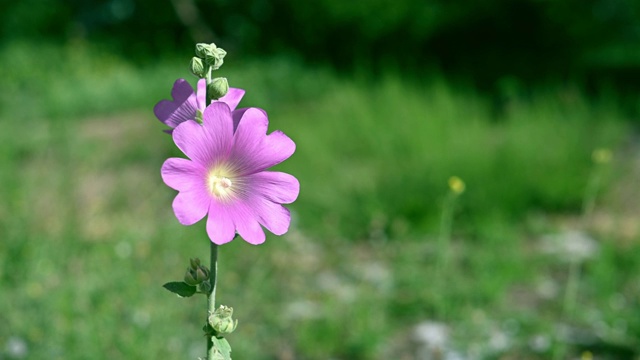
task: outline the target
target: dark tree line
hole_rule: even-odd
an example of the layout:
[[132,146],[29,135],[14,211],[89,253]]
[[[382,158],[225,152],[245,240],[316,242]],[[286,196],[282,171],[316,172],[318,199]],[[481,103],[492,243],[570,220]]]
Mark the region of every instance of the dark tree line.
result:
[[618,79],[623,83],[635,83],[640,74],[640,1],[632,0],[365,0],[358,1],[328,0],[301,1],[294,0],[23,0],[0,3],[1,42],[27,38],[62,42],[75,38],[101,42],[126,55],[141,59],[160,53],[191,51],[194,41],[214,41],[233,51],[254,56],[281,52],[297,54],[309,61],[330,63],[339,68],[349,69],[360,63],[375,69],[389,65],[402,69],[436,68],[469,76],[481,82],[491,82],[504,75],[530,80],[543,78],[580,79],[595,77]]

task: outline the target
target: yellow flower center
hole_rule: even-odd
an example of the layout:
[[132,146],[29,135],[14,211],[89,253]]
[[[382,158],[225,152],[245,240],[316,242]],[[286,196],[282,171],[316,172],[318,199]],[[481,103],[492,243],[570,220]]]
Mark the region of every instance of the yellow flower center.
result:
[[226,169],[222,168],[213,168],[209,173],[207,177],[207,186],[210,193],[214,196],[220,200],[228,200],[233,196],[234,192],[232,177]]

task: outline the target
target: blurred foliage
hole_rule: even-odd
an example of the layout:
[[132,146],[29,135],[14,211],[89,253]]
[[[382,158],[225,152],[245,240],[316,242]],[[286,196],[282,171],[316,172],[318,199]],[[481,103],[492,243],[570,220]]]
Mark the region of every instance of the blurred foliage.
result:
[[[635,358],[640,347],[639,285],[636,274],[640,271],[640,229],[637,225],[637,147],[627,148],[628,125],[609,93],[592,102],[573,86],[550,87],[523,97],[517,83],[506,81],[503,111],[495,114],[489,101],[471,88],[455,87],[438,77],[407,80],[390,71],[375,79],[339,76],[329,69],[302,65],[288,57],[230,62],[221,71],[238,87],[249,89],[240,106],[256,105],[268,109],[271,129],[283,129],[297,144],[296,154],[277,168],[296,175],[303,186],[299,199],[289,206],[294,216],[290,232],[281,237],[272,236],[259,248],[237,240],[221,248],[219,302],[233,306],[241,325],[229,338],[238,359],[421,359],[416,326],[434,320],[449,326],[451,348],[467,358],[548,359],[555,329],[565,324],[599,341],[586,348],[597,358]],[[78,40],[58,46],[16,42],[0,50],[3,89],[0,98],[0,136],[0,239],[0,294],[0,353],[0,359],[105,359],[196,358],[204,354],[202,298],[178,299],[160,285],[183,274],[187,258],[207,253],[204,222],[187,228],[177,222],[170,205],[176,192],[163,185],[158,169],[168,156],[183,156],[150,111],[157,100],[169,97],[173,80],[189,76],[186,62],[168,58],[140,67],[101,47]],[[612,181],[632,207],[613,206],[612,197],[597,197],[597,215],[587,229],[601,245],[600,256],[585,261],[581,295],[575,316],[563,319],[561,288],[566,278],[566,260],[542,251],[542,239],[572,222],[563,213],[577,214],[592,169],[591,150],[605,147],[613,152],[612,166],[603,173],[603,189]],[[456,205],[451,266],[444,276],[435,262],[441,210],[450,175],[460,176],[468,186]],[[545,349],[529,345],[541,336],[549,342]],[[574,343],[570,353],[578,357],[584,344]],[[495,347],[495,336],[509,340]],[[438,313],[444,303],[451,312]]]
[[[316,68],[312,71],[288,58],[226,64],[222,74],[232,80],[233,86],[249,89],[241,105],[258,104],[272,115],[293,139],[304,140],[294,157],[282,166],[298,176],[303,184],[315,190],[301,193],[301,202],[308,204],[297,210],[304,228],[333,229],[332,235],[360,239],[367,236],[372,226],[387,233],[401,236],[408,228],[419,232],[437,225],[441,199],[450,175],[458,175],[467,183],[468,191],[460,205],[464,224],[471,226],[493,216],[519,221],[530,211],[579,211],[592,162],[590,157],[593,149],[601,147],[615,149],[628,132],[629,127],[612,94],[604,94],[593,100],[587,99],[580,89],[571,86],[553,87],[523,95],[518,83],[506,83],[500,112],[496,112],[491,102],[470,88],[454,87],[438,76],[408,82],[390,70],[374,81],[366,78],[338,76],[331,70]],[[39,122],[43,119],[55,119],[55,124],[74,123],[78,117],[117,112],[133,108],[151,109],[158,99],[167,98],[173,80],[183,76],[195,81],[188,73],[186,61],[181,64],[171,59],[142,67],[136,67],[96,46],[76,42],[63,48],[16,43],[0,52],[0,61],[12,69],[3,75],[5,92],[0,93],[0,118]],[[28,146],[11,136],[8,151],[18,152]],[[44,57],[28,56],[39,51]]]
[[[640,84],[640,50],[635,46],[640,39],[640,2],[633,0],[492,0],[484,1],[462,0],[453,2],[444,0],[375,0],[346,2],[341,0],[298,1],[292,0],[258,0],[234,1],[176,0],[161,2],[149,0],[24,0],[0,3],[1,37],[3,42],[25,37],[64,41],[80,38],[110,44],[115,50],[144,58],[157,54],[179,50],[191,52],[194,41],[215,41],[238,53],[251,54],[296,53],[311,61],[329,62],[345,69],[363,65],[374,69],[391,66],[406,69],[425,69],[438,68],[473,77],[482,85],[493,86],[495,81],[508,74],[526,80],[570,78],[577,81],[612,80],[624,84]],[[202,25],[213,38],[191,39],[192,29]],[[184,9],[183,16],[179,16],[178,8]]]
[[[230,338],[238,357],[252,359],[408,359],[420,350],[414,341],[416,325],[435,319],[450,326],[452,347],[468,358],[548,358],[555,331],[565,324],[598,343],[573,343],[572,356],[589,349],[596,358],[635,358],[640,345],[639,271],[640,229],[637,225],[638,146],[629,143],[627,116],[619,109],[615,90],[590,96],[580,87],[569,84],[530,88],[514,75],[498,81],[500,97],[494,103],[471,86],[453,85],[439,76],[415,76],[409,81],[401,70],[385,69],[375,77],[338,74],[326,67],[303,65],[291,56],[268,58],[238,56],[220,71],[237,87],[249,89],[240,106],[255,105],[269,110],[271,129],[282,129],[298,143],[296,154],[277,168],[296,175],[303,185],[300,197],[292,206],[292,231],[257,248],[238,240],[224,247],[221,259],[220,301],[235,307],[241,326]],[[162,184],[158,169],[168,156],[182,156],[150,111],[158,100],[169,97],[173,80],[188,75],[188,56],[154,58],[150,55],[185,48],[182,54],[191,53],[194,44],[166,5],[146,3],[151,22],[173,24],[160,30],[146,23],[124,26],[142,8],[137,4],[113,14],[132,14],[127,18],[105,17],[118,1],[94,9],[78,2],[26,2],[1,5],[4,44],[0,48],[0,119],[0,180],[0,294],[0,351],[0,358],[104,359],[195,358],[205,352],[200,327],[203,318],[195,299],[181,300],[169,295],[159,284],[182,274],[185,258],[207,252],[204,223],[184,228],[176,220],[169,204],[176,193]],[[598,200],[595,220],[583,226],[600,243],[601,255],[585,262],[578,307],[573,317],[563,318],[561,288],[566,278],[566,259],[543,252],[541,240],[574,224],[593,165],[590,155],[598,147],[613,151],[612,167],[603,172],[602,186],[616,184]],[[468,184],[456,207],[451,268],[445,276],[434,266],[441,208],[450,175],[458,175]],[[287,42],[258,42],[265,35],[240,17],[228,21],[252,36],[238,34],[234,46],[258,53],[302,48]],[[306,55],[324,61],[340,54],[319,47]],[[244,14],[275,15],[248,0]],[[503,347],[492,346],[496,334],[509,340]],[[435,309],[448,303],[452,312],[439,316]],[[548,342],[545,348],[531,346],[541,337]],[[141,56],[137,64],[119,51]],[[380,47],[381,60],[393,51]]]

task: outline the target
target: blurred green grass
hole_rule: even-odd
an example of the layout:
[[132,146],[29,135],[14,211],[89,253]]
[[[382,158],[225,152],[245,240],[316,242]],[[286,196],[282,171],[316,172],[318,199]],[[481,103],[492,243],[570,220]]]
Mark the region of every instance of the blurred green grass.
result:
[[[341,76],[329,70],[302,65],[294,59],[237,60],[231,56],[221,72],[234,86],[248,90],[240,106],[264,107],[270,115],[271,129],[281,129],[297,142],[297,153],[278,168],[296,175],[302,184],[300,199],[290,207],[294,216],[291,233],[279,238],[271,235],[264,246],[252,247],[238,240],[221,248],[220,300],[236,309],[241,327],[229,337],[236,357],[255,359],[417,359],[412,327],[427,320],[441,321],[452,328],[453,347],[470,356],[492,357],[547,358],[551,347],[540,350],[531,346],[531,339],[541,335],[552,341],[557,325],[567,324],[592,335],[611,349],[602,356],[639,347],[638,287],[637,229],[623,232],[618,227],[578,222],[583,194],[594,167],[591,151],[603,147],[625,155],[631,128],[610,94],[591,99],[572,86],[561,86],[508,97],[498,111],[489,100],[465,86],[454,86],[443,78],[408,79],[393,72],[373,76]],[[167,156],[181,156],[152,113],[154,103],[169,96],[174,79],[189,76],[183,63],[172,58],[137,66],[98,47],[76,42],[64,47],[15,42],[1,49],[0,136],[0,294],[0,358],[20,358],[7,344],[23,341],[29,358],[79,359],[94,358],[195,358],[205,352],[200,332],[204,299],[178,299],[161,289],[161,283],[181,277],[188,257],[206,257],[208,244],[202,224],[184,228],[175,221],[170,205],[174,193],[160,182],[159,167]],[[540,250],[540,239],[548,233],[562,233],[569,228],[590,233],[599,245],[600,255],[585,262],[581,296],[574,318],[561,317],[562,287],[566,278],[566,263]],[[434,285],[436,248],[442,202],[447,193],[447,179],[454,174],[462,178],[468,187],[457,203],[453,245],[453,264],[442,287]],[[628,180],[635,157],[617,157],[612,166],[603,169],[604,189]],[[636,195],[602,191],[611,195],[597,202],[604,219],[622,220],[620,204],[614,200]],[[508,347],[493,348],[489,338],[498,329],[509,336]],[[449,304],[446,316],[435,311],[442,302]],[[538,290],[546,284],[557,290],[551,295]],[[571,351],[590,350],[578,342]]]

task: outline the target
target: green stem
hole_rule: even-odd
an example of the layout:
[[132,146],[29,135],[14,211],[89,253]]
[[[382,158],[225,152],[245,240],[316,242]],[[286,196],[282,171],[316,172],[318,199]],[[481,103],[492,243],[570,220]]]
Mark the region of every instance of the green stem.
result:
[[[562,318],[566,321],[570,321],[575,310],[581,274],[580,263],[579,259],[571,259],[569,264],[568,275],[565,291],[562,310]],[[595,203],[601,180],[601,174],[600,169],[597,164],[592,170],[587,183],[582,202],[582,208],[581,223],[585,227],[595,207]],[[557,360],[565,358],[567,347],[560,335],[556,335],[556,343],[553,349],[552,359]]]
[[[572,259],[569,265],[568,277],[567,281],[562,313],[565,320],[570,320],[572,317],[575,309],[580,280],[580,262],[576,259]],[[557,336],[557,342],[553,352],[552,359],[555,360],[563,359],[566,352],[566,346],[560,336]]]
[[595,206],[595,202],[601,181],[601,177],[598,169],[594,169],[591,174],[584,194],[583,201],[582,216],[584,220],[588,220],[593,211]]
[[212,98],[210,94],[209,93],[209,84],[211,84],[212,80],[212,73],[213,69],[212,66],[207,66],[207,73],[205,78],[206,80],[207,89],[206,92],[206,105],[208,106],[211,102]]
[[577,294],[579,286],[580,274],[580,266],[579,261],[575,259],[571,261],[569,268],[567,287],[564,300],[564,307],[565,315],[569,318],[571,318],[573,314],[577,298]]
[[212,81],[212,73],[213,69],[212,66],[207,66],[206,83],[208,86]]
[[436,276],[440,285],[438,290],[440,293],[440,302],[437,307],[439,314],[443,319],[447,312],[446,305],[447,303],[444,289],[447,283],[446,277],[450,259],[450,247],[454,207],[457,194],[449,193],[446,199],[443,207],[440,228],[440,235],[438,241],[438,247]]
[[[216,293],[217,275],[218,265],[217,267],[218,249],[218,245],[212,242],[211,241],[210,254],[210,277],[209,281],[211,286],[211,292],[207,295],[208,305],[208,310],[206,322],[208,328],[208,321],[209,315],[213,314],[215,310],[215,299]],[[213,359],[213,343],[210,335],[207,335],[207,349],[208,359]]]
[[449,261],[449,252],[453,218],[453,212],[455,199],[455,195],[450,194],[445,201],[442,214],[440,228],[440,234],[438,244],[439,259],[438,264],[439,275],[443,275],[443,272],[446,268]]

